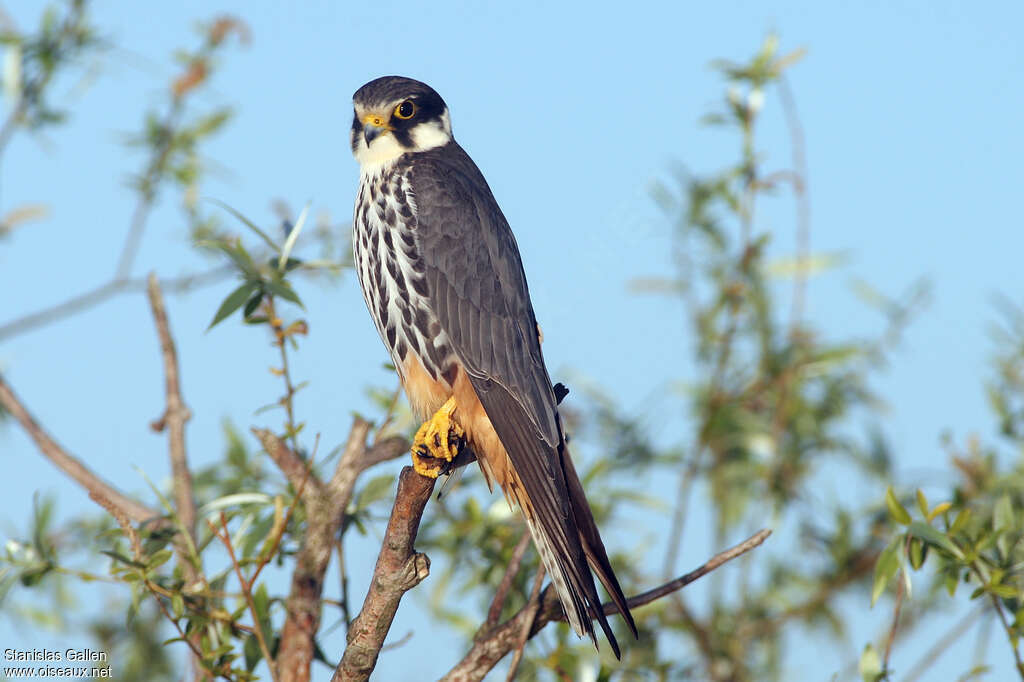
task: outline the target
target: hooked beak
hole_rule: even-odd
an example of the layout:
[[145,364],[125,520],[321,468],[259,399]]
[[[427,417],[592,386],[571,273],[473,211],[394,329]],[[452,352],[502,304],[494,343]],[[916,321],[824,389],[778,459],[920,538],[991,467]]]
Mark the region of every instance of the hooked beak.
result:
[[363,135],[366,145],[369,146],[373,140],[383,133],[389,132],[391,128],[381,116],[371,114],[366,116],[362,119],[363,125]]

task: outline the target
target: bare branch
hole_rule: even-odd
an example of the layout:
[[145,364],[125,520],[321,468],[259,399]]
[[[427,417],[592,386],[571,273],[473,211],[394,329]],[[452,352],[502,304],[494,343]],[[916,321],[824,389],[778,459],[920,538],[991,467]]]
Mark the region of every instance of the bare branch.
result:
[[487,618],[478,635],[485,634],[487,630],[498,624],[504,604],[515,577],[518,573],[525,553],[531,542],[531,533],[526,529],[513,551],[505,572],[497,588],[491,605],[489,609]]
[[952,645],[984,615],[988,608],[982,601],[964,617],[960,620],[947,632],[935,641],[933,645],[918,660],[903,679],[902,682],[914,682],[924,674],[943,654],[951,649]]
[[[892,623],[887,637],[882,664],[882,668],[883,672],[889,672],[889,663],[893,645],[896,638],[900,618],[901,608],[904,600],[905,582],[904,567],[901,567],[898,577],[897,593],[894,606]],[[911,537],[909,533],[903,547],[903,553],[909,552],[909,548]]]
[[285,442],[269,430],[253,428],[252,432],[292,486],[298,491],[305,480],[303,500],[306,504],[311,504],[316,500],[325,496],[324,485],[315,474],[309,474],[307,480],[307,464],[299,455],[289,448]]
[[[469,652],[442,680],[446,682],[473,682],[481,680],[504,656],[515,648],[518,644],[524,621],[533,620],[528,637],[534,636],[550,622],[564,620],[564,612],[556,594],[549,585],[543,591],[540,601],[540,608],[534,620],[527,605],[514,616],[493,630],[489,636],[477,639]],[[770,530],[764,529],[739,544],[716,555],[696,569],[683,576],[626,600],[630,609],[636,608],[672,593],[704,576],[729,561],[753,549],[763,543],[771,534]],[[613,602],[607,602],[601,607],[604,613],[609,616],[618,612]]]
[[505,682],[514,682],[519,665],[521,661],[526,644],[530,637],[530,632],[540,606],[540,592],[543,582],[545,571],[543,564],[541,564],[535,577],[530,596],[524,609],[526,614],[523,620],[520,634]]
[[302,490],[301,481],[309,477],[301,496],[307,512],[307,529],[297,556],[289,594],[285,603],[287,616],[282,632],[278,660],[281,679],[287,682],[308,682],[315,649],[315,637],[320,625],[324,578],[346,509],[351,499],[358,476],[367,468],[377,463],[394,458],[408,451],[409,443],[400,437],[387,438],[368,448],[366,443],[371,424],[357,417],[354,421],[334,474],[327,484],[308,472],[308,465],[277,436],[266,430],[252,429],[268,453],[297,490]]
[[[158,432],[167,429],[169,454],[172,474],[172,488],[177,516],[183,535],[176,537],[174,542],[187,587],[191,588],[203,583],[199,568],[200,561],[196,549],[196,507],[193,491],[192,478],[187,458],[185,440],[185,424],[192,416],[181,395],[180,374],[175,343],[171,332],[165,304],[156,273],[149,273],[147,293],[160,345],[164,368],[166,403],[163,415],[151,425]],[[206,680],[210,677],[203,671],[198,658],[192,658],[193,676],[198,680]],[[192,634],[191,641],[194,645],[199,643],[200,635]]]
[[366,451],[366,440],[371,428],[371,424],[357,415],[354,419],[344,448],[338,460],[333,476],[327,485],[328,493],[340,507],[340,511],[344,511],[347,506],[358,477],[363,470],[362,460]]
[[160,343],[164,367],[166,390],[166,407],[163,416],[152,425],[159,432],[166,427],[168,431],[169,451],[172,473],[172,485],[179,519],[194,543],[196,509],[193,494],[191,473],[188,464],[185,445],[185,425],[192,415],[181,397],[180,375],[175,344],[171,333],[165,305],[159,283],[155,275],[151,273],[148,280],[148,296]]
[[808,274],[810,247],[810,202],[808,188],[809,177],[806,159],[804,131],[796,107],[795,100],[785,75],[780,73],[778,81],[778,86],[783,110],[790,138],[793,169],[793,186],[797,207],[797,269],[794,281],[790,330],[791,336],[796,332],[803,313],[806,285]]
[[407,466],[401,473],[395,501],[367,595],[361,611],[351,624],[348,633],[348,645],[332,679],[334,682],[367,680],[375,665],[386,636],[403,595],[422,581],[429,573],[430,562],[426,555],[414,552],[413,546],[424,509],[434,487],[435,479],[423,477]]
[[[148,284],[145,278],[111,280],[82,294],[75,296],[55,305],[0,324],[0,340],[11,338],[80,312],[93,308],[118,294],[145,290]],[[225,265],[204,272],[173,278],[160,280],[161,287],[171,293],[183,293],[224,280],[234,273],[233,266]]]
[[0,375],[0,403],[18,422],[35,443],[44,456],[58,468],[78,483],[90,493],[94,493],[111,502],[129,518],[138,523],[162,516],[158,512],[133,499],[128,497],[106,482],[93,472],[79,459],[71,455],[65,450],[44,430],[23,405],[4,379]]
[[377,464],[397,458],[408,453],[411,445],[407,439],[399,436],[392,436],[376,442],[364,452],[361,464],[363,470],[367,469]]

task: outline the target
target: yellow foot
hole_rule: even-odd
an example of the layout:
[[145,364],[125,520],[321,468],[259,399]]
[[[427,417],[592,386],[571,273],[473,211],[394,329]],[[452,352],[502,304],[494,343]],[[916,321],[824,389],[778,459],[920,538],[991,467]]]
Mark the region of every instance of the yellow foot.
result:
[[447,471],[451,462],[465,445],[465,433],[461,426],[452,418],[456,407],[454,398],[450,398],[430,419],[422,424],[415,436],[411,451],[414,469],[421,475],[432,478],[436,478]]

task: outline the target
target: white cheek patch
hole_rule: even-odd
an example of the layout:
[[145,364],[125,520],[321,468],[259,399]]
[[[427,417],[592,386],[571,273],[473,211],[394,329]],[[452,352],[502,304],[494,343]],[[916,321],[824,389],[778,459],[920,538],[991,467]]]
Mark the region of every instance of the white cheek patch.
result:
[[423,151],[442,146],[450,142],[452,138],[450,128],[446,129],[443,119],[441,122],[435,121],[418,125],[411,130],[411,135],[414,145],[415,151]]

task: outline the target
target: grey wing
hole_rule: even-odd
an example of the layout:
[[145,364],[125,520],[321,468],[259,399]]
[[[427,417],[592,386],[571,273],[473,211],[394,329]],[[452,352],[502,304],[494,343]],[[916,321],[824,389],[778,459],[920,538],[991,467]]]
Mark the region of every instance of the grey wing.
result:
[[[558,555],[571,587],[571,604],[564,602],[568,614],[593,636],[587,604],[594,610],[617,655],[618,648],[603,615],[581,542],[579,520],[589,553],[598,552],[599,575],[607,587],[610,574],[617,602],[621,595],[579,484],[570,487],[567,477],[576,473],[562,458],[568,458],[551,382],[543,360],[535,318],[518,249],[510,229],[481,173],[463,150],[454,143],[433,153],[417,155],[408,176],[417,218],[416,237],[434,310],[522,482],[540,526]],[[632,628],[628,610],[623,610]]]
[[454,146],[444,163],[421,162],[413,166],[409,178],[415,204],[417,240],[435,313],[455,345],[458,355],[473,379],[479,379],[485,391],[489,380],[499,384],[518,398],[537,436],[553,447],[559,446],[562,436],[556,409],[557,404],[541,352],[536,322],[516,242],[482,175],[462,149]]

